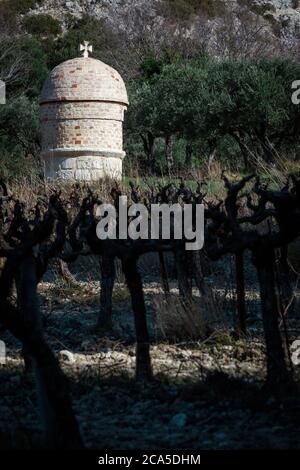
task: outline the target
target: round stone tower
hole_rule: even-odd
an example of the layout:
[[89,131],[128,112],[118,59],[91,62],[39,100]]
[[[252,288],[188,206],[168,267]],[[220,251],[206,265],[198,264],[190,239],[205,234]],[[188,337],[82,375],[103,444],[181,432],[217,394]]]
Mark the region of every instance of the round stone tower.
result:
[[124,116],[128,103],[127,92],[123,81],[118,72],[109,66],[98,60],[88,57],[91,47],[85,42],[85,46],[81,46],[85,56],[66,61],[54,68],[45,82],[40,99],[40,113],[42,140],[41,158],[44,165],[45,177],[79,180],[96,180],[105,176],[120,180],[122,173],[122,161],[124,157],[122,129]]

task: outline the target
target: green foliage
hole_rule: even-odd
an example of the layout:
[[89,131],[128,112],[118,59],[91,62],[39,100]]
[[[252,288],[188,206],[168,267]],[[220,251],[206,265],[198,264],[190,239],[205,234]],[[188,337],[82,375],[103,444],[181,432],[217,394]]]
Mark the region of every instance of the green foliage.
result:
[[262,157],[267,161],[271,161],[275,152],[279,152],[283,145],[287,145],[298,141],[299,127],[299,107],[293,105],[291,101],[291,84],[300,74],[300,66],[292,61],[277,59],[268,60],[264,59],[255,62],[243,60],[235,61],[226,61],[212,64],[209,73],[211,78],[209,86],[210,90],[209,109],[206,117],[207,129],[213,132],[232,136],[238,143],[243,152],[246,146],[251,149],[251,152]]
[[26,31],[30,34],[46,37],[44,36],[56,36],[62,33],[62,29],[61,25],[58,20],[53,18],[51,15],[45,14],[26,16],[23,21],[23,25]]
[[39,144],[39,135],[38,131],[39,127],[38,114],[38,102],[29,100],[24,94],[19,97],[9,100],[6,105],[1,107],[0,122],[0,137],[6,141],[6,147],[9,151],[11,149],[19,148],[27,154],[35,154]]
[[[183,55],[181,50],[174,47],[168,46],[164,44],[160,46],[159,53],[153,51],[146,53],[140,64],[139,69],[140,75],[142,80],[147,80],[151,81],[155,76],[161,73],[166,65],[177,64],[181,64],[186,61],[185,57]],[[193,60],[190,56],[189,61],[198,59],[203,61],[204,54],[198,51],[193,56]]]
[[26,14],[30,9],[34,8],[37,4],[41,4],[44,0],[0,0],[0,26],[1,30],[12,31],[16,32],[19,28],[19,23],[18,19],[19,15]]
[[20,19],[20,15],[26,14],[29,10],[42,3],[45,0],[0,0],[0,30],[3,36],[8,35],[20,34],[20,28],[21,24]]
[[42,177],[42,170],[40,165],[37,159],[30,155],[26,157],[24,153],[20,149],[16,149],[8,151],[5,147],[2,147],[2,143],[0,140],[0,178],[1,178],[7,181],[12,178],[23,178],[38,177],[36,176]]
[[28,69],[29,73],[26,93],[30,96],[35,97],[39,96],[41,89],[49,71],[47,64],[47,56],[44,51],[41,44],[38,39],[27,37],[19,42],[20,51],[24,53],[26,57],[26,62]]
[[0,70],[9,69],[12,63],[21,62],[21,70],[16,74],[11,83],[8,79],[7,86],[7,91],[9,96],[12,96],[16,94],[24,93],[30,97],[37,97],[40,93],[43,84],[48,74],[47,57],[39,40],[33,37],[25,36],[21,36],[16,39],[9,40],[2,44],[4,48],[11,52],[6,54],[0,64]]
[[108,43],[113,49],[115,42],[115,38],[113,33],[106,26],[104,20],[99,20],[93,17],[86,15],[81,18],[81,19],[71,23],[70,27],[64,36],[44,44],[45,49],[48,55],[49,68],[51,68],[64,61],[78,56],[78,50],[79,44],[86,40],[93,44],[94,52],[93,57],[97,58],[97,54],[101,57],[103,49],[104,49]]
[[140,70],[143,77],[147,79],[151,79],[154,76],[160,73],[161,73],[164,64],[163,60],[156,57],[152,54],[150,54],[145,57],[140,66]]
[[189,128],[188,123],[192,123],[191,119],[197,111],[199,107],[195,93],[201,84],[206,82],[206,71],[201,68],[186,64],[181,65],[174,64],[163,67],[162,72],[153,77],[152,81],[146,81],[130,95],[130,105],[128,116],[128,126],[134,129],[142,131],[149,129],[156,135],[172,134],[178,132],[184,132],[193,133],[192,127]]
[[24,174],[28,165],[26,165],[26,160],[30,159],[30,161],[37,156],[39,148],[39,132],[38,109],[38,102],[29,100],[24,94],[16,98],[9,100],[6,105],[0,107],[0,171],[2,175],[17,174]]
[[26,13],[31,9],[32,9],[38,4],[42,4],[44,0],[3,0],[3,2],[5,9],[15,14],[22,14]]
[[153,75],[149,80],[145,81],[131,93],[127,124],[128,132],[144,137],[150,132],[155,138],[174,135],[178,138],[182,138],[193,145],[194,151],[198,148],[197,157],[201,159],[201,152],[208,155],[215,151],[230,161],[243,157],[244,165],[248,165],[253,156],[260,157],[269,162],[281,151],[288,153],[295,150],[295,146],[299,146],[300,110],[291,101],[291,83],[300,76],[300,65],[289,60],[263,59],[258,61],[240,60],[230,60],[220,61],[207,59],[202,61],[167,65],[163,67],[161,73]]

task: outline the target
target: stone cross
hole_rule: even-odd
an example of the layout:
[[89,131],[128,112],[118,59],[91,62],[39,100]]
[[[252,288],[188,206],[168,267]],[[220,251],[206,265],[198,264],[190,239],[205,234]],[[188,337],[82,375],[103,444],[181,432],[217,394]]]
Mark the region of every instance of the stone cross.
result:
[[93,47],[91,44],[90,46],[88,41],[84,41],[84,45],[80,44],[80,51],[84,51],[83,53],[83,57],[86,58],[90,57],[89,56],[89,52],[91,53],[93,51]]

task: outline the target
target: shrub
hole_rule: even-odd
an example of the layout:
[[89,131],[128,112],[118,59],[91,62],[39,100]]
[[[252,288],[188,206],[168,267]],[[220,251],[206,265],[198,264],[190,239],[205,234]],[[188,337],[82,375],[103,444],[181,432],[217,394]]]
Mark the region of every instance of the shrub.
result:
[[19,15],[23,15],[27,13],[31,9],[35,7],[36,5],[41,4],[43,0],[0,0],[0,27],[1,33],[5,33],[2,35],[11,35],[16,33],[20,33],[20,26]]
[[33,169],[32,163],[35,159],[39,150],[39,132],[38,109],[38,105],[36,101],[31,101],[24,95],[8,100],[7,104],[0,109],[0,172],[2,176],[10,176],[27,173]]
[[42,170],[39,165],[38,160],[32,156],[26,156],[20,148],[16,148],[13,152],[9,151],[2,147],[1,142],[0,143],[0,177],[6,181],[8,181],[12,179],[21,177],[28,178],[38,177],[42,175]]
[[4,70],[9,68],[10,64],[12,64],[16,61],[20,60],[24,65],[18,74],[9,82],[7,91],[10,97],[24,93],[30,97],[37,97],[40,93],[43,84],[48,74],[47,57],[42,47],[41,41],[40,41],[35,37],[28,36],[20,36],[7,42],[7,47],[11,52],[1,62],[0,67]]
[[100,20],[87,15],[74,22],[63,37],[60,37],[56,40],[49,41],[48,47],[49,67],[51,68],[67,59],[78,56],[78,48],[79,44],[86,40],[93,44],[94,52],[93,57],[97,58],[97,54],[105,62],[105,54],[107,50],[107,44],[109,44],[112,51],[115,47],[115,37],[113,32],[105,25],[105,21],[102,19]]
[[202,338],[205,334],[205,324],[202,314],[197,311],[196,306],[192,303],[188,306],[183,303],[181,299],[174,295],[170,295],[166,298],[165,294],[158,294],[153,299],[156,322],[156,333],[158,337],[169,340],[189,340]]
[[17,14],[19,14],[17,13],[23,14],[34,8],[37,4],[41,4],[44,0],[4,0],[5,7],[11,11]]
[[29,34],[41,36],[56,36],[62,33],[62,29],[61,25],[58,20],[47,14],[41,14],[37,15],[33,15],[25,17],[23,21],[23,25],[26,30]]
[[165,0],[165,1],[161,8],[161,13],[165,16],[175,16],[176,18],[187,19],[193,14],[202,13],[206,14],[210,17],[218,16],[224,13],[225,9],[225,3],[221,0]]
[[263,4],[259,3],[256,3],[250,0],[238,0],[238,2],[241,6],[245,6],[249,8],[249,10],[253,11],[253,12],[258,14],[263,15],[267,12],[271,12],[275,13],[276,9],[275,5],[273,5],[271,1],[267,2]]

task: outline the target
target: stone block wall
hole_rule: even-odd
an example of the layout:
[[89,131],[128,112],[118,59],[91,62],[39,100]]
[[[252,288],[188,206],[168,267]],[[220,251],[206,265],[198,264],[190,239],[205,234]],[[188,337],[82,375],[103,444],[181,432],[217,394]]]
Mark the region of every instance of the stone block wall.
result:
[[89,181],[96,180],[108,176],[114,179],[122,179],[122,163],[125,153],[122,149],[123,145],[123,122],[125,105],[118,103],[112,103],[97,101],[81,101],[67,102],[49,102],[41,105],[40,116],[42,135],[42,147],[41,158],[44,163],[45,178],[58,179],[69,179]]
[[122,151],[123,142],[122,125],[124,110],[124,106],[116,103],[88,102],[66,102],[64,103],[48,103],[41,106],[42,153],[42,156],[46,155],[56,149],[66,149],[73,148],[77,149],[86,148],[99,148],[100,151],[107,150]]
[[[43,159],[45,178],[68,180],[70,179],[82,181],[93,181],[107,176],[117,180],[121,179],[122,175],[122,159],[119,154],[115,155],[113,152],[110,154],[96,155],[70,156],[51,157],[50,155],[46,158]],[[124,151],[122,157],[126,156]],[[73,155],[76,155],[75,151]]]

